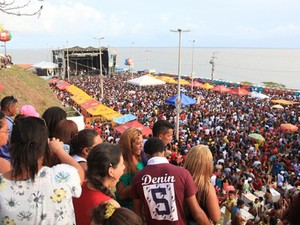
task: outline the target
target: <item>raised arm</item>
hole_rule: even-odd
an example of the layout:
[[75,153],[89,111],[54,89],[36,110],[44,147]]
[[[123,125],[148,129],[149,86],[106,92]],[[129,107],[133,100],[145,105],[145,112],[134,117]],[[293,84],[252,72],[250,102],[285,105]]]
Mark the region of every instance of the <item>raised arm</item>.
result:
[[62,163],[70,165],[76,168],[78,172],[80,177],[81,183],[84,181],[84,173],[85,173],[83,169],[78,162],[77,162],[65,151],[64,150],[62,145],[64,144],[58,139],[54,138],[51,138],[53,139],[49,141],[49,146],[52,153],[58,157],[58,158],[61,162]]

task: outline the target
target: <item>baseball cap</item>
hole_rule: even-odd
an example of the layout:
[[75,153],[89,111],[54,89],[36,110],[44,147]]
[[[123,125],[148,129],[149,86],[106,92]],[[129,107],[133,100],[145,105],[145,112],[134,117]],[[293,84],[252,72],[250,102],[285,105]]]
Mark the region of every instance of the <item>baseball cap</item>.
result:
[[39,113],[36,112],[35,108],[31,105],[25,105],[21,107],[20,110],[20,114],[24,116],[40,117]]

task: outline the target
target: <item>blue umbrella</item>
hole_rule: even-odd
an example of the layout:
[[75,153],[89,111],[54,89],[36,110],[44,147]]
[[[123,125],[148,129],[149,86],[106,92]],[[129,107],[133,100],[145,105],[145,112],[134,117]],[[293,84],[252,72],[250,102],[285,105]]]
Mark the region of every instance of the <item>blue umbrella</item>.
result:
[[[181,93],[180,92],[181,104],[183,106],[192,105],[197,103],[198,102],[194,99],[188,96]],[[166,103],[173,105],[176,105],[177,95],[174,96],[166,100]]]
[[113,121],[119,124],[123,124],[130,121],[135,120],[137,117],[131,114],[126,114],[117,118],[114,118]]

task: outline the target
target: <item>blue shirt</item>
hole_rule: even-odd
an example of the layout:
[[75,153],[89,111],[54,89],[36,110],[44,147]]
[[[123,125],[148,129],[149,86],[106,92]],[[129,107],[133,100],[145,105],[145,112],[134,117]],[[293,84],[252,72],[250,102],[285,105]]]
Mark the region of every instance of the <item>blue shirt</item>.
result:
[[0,147],[0,157],[5,158],[5,159],[10,160],[10,151],[9,153],[10,142],[11,134],[13,126],[13,119],[11,117],[7,116],[5,116],[8,123],[8,128],[10,131],[7,143],[5,144],[7,145],[1,146]]

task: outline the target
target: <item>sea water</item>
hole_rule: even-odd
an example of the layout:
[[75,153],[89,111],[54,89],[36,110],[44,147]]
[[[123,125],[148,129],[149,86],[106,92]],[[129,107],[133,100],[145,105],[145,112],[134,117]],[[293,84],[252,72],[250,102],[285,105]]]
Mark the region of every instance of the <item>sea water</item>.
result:
[[[179,70],[181,75],[197,77],[211,78],[212,70],[212,66],[214,63],[214,79],[224,80],[236,82],[248,81],[257,85],[262,85],[262,82],[273,82],[283,84],[288,88],[300,90],[300,49],[263,49],[241,48],[181,48],[180,61],[181,62],[179,67],[179,48],[148,48],[144,47],[122,48],[110,48],[117,52],[117,67],[128,68],[124,63],[126,58],[132,58],[134,65],[134,70],[139,71],[147,69],[155,69],[156,73],[161,72],[177,74]],[[11,55],[14,63],[19,64],[24,63],[33,64],[42,61],[52,61],[52,54],[50,49],[7,49],[7,53]]]

